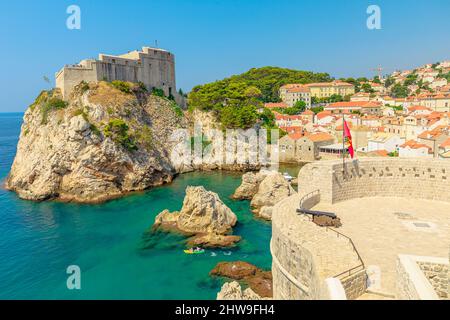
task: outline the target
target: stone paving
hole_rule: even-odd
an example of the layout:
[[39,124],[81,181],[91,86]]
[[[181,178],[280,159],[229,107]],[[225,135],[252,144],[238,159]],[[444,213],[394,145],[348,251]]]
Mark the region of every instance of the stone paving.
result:
[[395,295],[396,267],[396,259],[398,254],[404,254],[441,257],[448,257],[448,248],[450,244],[450,203],[437,201],[388,197],[372,197],[349,200],[332,205],[320,203],[312,209],[317,210],[335,212],[341,219],[343,226],[337,230],[351,238],[359,252],[366,266],[375,265],[381,269],[381,292]]

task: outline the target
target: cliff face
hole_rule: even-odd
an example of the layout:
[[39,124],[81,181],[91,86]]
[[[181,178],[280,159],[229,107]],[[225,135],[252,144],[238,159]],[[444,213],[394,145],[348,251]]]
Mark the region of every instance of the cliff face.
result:
[[295,191],[281,173],[277,172],[273,172],[265,170],[255,173],[251,172],[247,173],[242,176],[242,183],[236,190],[232,197],[234,199],[240,200],[247,199],[251,200],[251,205],[253,213],[266,220],[271,220],[273,206],[283,199],[290,196],[295,193]]
[[123,87],[101,82],[95,85],[83,83],[76,87],[68,102],[64,104],[58,91],[43,92],[28,109],[25,114],[16,156],[6,183],[7,188],[16,192],[22,198],[32,200],[58,199],[81,202],[97,202],[116,197],[126,192],[142,190],[171,181],[177,170],[170,161],[170,152],[175,142],[171,143],[169,137],[175,129],[186,127],[186,121],[182,111],[169,100],[144,93],[139,87],[127,86]]

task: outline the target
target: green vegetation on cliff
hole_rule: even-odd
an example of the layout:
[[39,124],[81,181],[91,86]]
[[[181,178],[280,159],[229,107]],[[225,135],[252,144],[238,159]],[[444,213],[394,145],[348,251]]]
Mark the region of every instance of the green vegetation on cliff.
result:
[[42,116],[41,120],[41,124],[46,124],[49,113],[55,110],[63,109],[67,107],[67,102],[62,100],[59,91],[54,89],[55,90],[42,91],[30,107],[33,112],[37,106],[40,111]]
[[111,82],[111,85],[122,92],[127,94],[131,94],[132,92],[132,87],[131,83],[130,83],[123,81],[116,80]]
[[264,102],[279,102],[278,91],[281,86],[288,83],[305,83],[330,81],[331,79],[329,75],[325,73],[316,73],[305,71],[300,71],[275,67],[264,67],[262,68],[254,68],[242,74],[233,76],[222,80],[194,87],[188,97],[188,102],[191,108],[197,108],[204,111],[214,111],[222,123],[226,128],[248,128],[254,125],[257,120],[262,118],[257,111],[262,109]]

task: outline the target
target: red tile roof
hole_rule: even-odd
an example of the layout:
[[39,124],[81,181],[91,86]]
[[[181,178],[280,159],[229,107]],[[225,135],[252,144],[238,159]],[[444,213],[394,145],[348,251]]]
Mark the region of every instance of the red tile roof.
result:
[[334,141],[334,137],[327,133],[319,132],[321,133],[313,133],[305,136],[314,142],[316,142],[332,140]]
[[332,115],[330,111],[323,111],[319,112],[316,116],[318,119],[322,119],[328,116],[331,116]]
[[288,133],[304,132],[304,128],[303,127],[295,126],[291,126],[287,127],[280,127],[280,129]]
[[341,81],[334,81],[332,82],[328,82],[314,83],[306,84],[306,86],[311,87],[323,87],[336,86],[340,86],[353,87],[353,85],[349,83]]
[[427,148],[430,152],[431,148],[424,144],[418,143],[417,141],[413,140],[408,140],[403,144],[399,147],[404,148],[408,147],[412,149]]
[[297,140],[304,136],[303,134],[299,132],[294,132],[296,133],[292,133],[288,135],[289,137],[290,138],[294,140]]
[[424,106],[418,105],[414,106],[412,106],[408,107],[408,111],[411,112],[418,111],[427,110],[431,111],[432,110]]
[[332,103],[327,106],[327,108],[354,108],[358,107],[365,108],[375,107],[379,107],[381,106],[381,102],[375,102],[357,101],[352,101],[348,102],[340,102]]
[[286,90],[291,93],[294,92],[292,93],[298,92],[309,93],[310,91],[310,89],[308,87],[304,86],[300,87],[296,87],[288,89]]

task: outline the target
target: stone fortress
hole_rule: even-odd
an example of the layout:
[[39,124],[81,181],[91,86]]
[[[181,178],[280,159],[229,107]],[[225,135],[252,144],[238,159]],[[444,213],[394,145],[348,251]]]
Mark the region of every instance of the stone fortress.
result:
[[68,98],[74,87],[82,81],[88,82],[109,81],[119,80],[133,82],[133,83],[142,82],[149,91],[156,87],[164,90],[166,96],[172,95],[180,106],[185,106],[184,98],[178,94],[176,89],[175,68],[175,58],[173,54],[163,49],[148,47],[143,47],[141,51],[136,50],[120,55],[113,55],[99,54],[99,59],[85,59],[75,65],[66,65],[60,71],[55,74],[56,83],[56,87],[60,89],[63,95],[64,99]]
[[[450,223],[450,161],[431,159],[366,158],[346,163],[345,168],[341,161],[323,161],[311,163],[302,168],[299,174],[299,193],[280,202],[273,208],[271,246],[274,299],[450,299],[450,270],[449,265]],[[300,207],[307,209],[334,212],[341,219],[342,228],[321,227],[312,222],[309,215],[299,214],[296,209]]]

